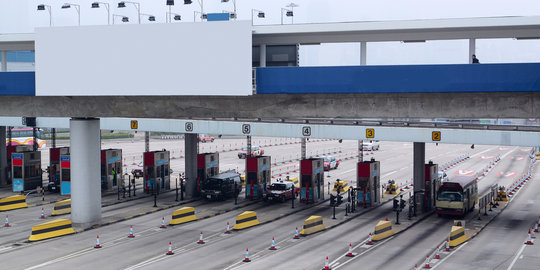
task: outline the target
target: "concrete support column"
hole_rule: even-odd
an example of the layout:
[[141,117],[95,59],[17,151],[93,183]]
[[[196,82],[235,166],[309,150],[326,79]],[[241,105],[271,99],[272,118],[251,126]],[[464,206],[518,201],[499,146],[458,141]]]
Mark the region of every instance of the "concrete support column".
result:
[[358,162],[362,162],[364,161],[363,158],[363,140],[359,140],[358,143]]
[[[414,192],[416,198],[417,208],[416,213],[422,213],[424,206],[424,196],[423,192],[425,191],[425,143],[414,142],[413,147],[413,170]],[[416,195],[421,193],[421,195]]]
[[306,138],[301,138],[301,160],[306,159]]
[[469,49],[468,60],[469,64],[472,64],[472,55],[475,54],[476,54],[476,39],[469,39]]
[[7,154],[5,140],[6,142],[6,127],[4,126],[0,126],[0,187],[3,187],[7,185],[7,170],[8,166],[7,161]]
[[71,167],[71,203],[72,211],[71,218],[74,223],[92,224],[101,220],[101,205],[100,152],[100,120],[93,118],[74,118],[70,120],[70,145]]
[[149,148],[150,150],[149,146],[150,136],[150,132],[146,131],[145,134],[145,152],[149,152],[150,151]]
[[0,52],[1,62],[1,71],[6,72],[7,72],[7,51],[4,50]]
[[366,65],[367,59],[367,42],[363,41],[361,42],[360,43],[360,65]]
[[259,57],[260,63],[260,67],[266,67],[266,44],[261,44],[260,47],[260,59]]
[[197,165],[198,143],[198,134],[185,134],[184,138],[185,142],[185,168],[186,190],[186,194],[187,198],[192,198],[195,196],[197,189]]

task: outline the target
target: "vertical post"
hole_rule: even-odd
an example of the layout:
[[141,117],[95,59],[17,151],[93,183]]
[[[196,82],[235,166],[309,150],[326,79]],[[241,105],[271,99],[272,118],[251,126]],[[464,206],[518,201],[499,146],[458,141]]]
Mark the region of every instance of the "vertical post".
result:
[[135,176],[132,181],[133,189],[133,196],[136,197],[136,191]]
[[6,127],[4,126],[0,126],[0,187],[3,187],[7,185],[7,171],[8,167],[7,162],[7,148],[5,143],[6,139]]
[[293,185],[291,186],[292,196],[291,195],[292,200],[291,198],[292,204],[292,209],[294,209],[294,202],[296,197],[295,194],[295,186],[293,182]]
[[149,152],[150,151],[149,148],[150,132],[146,131],[145,134],[145,152]]
[[334,203],[333,208],[333,215],[332,219],[336,219],[335,214],[335,209],[336,207]]
[[302,138],[301,141],[301,160],[307,159],[306,158],[306,138]]
[[131,175],[128,175],[128,194],[130,198],[131,196]]
[[475,54],[476,54],[476,39],[472,38],[470,39],[469,40],[469,46],[468,63],[471,64],[472,64],[472,55]]
[[188,199],[196,197],[197,192],[197,165],[198,143],[198,134],[194,133],[186,133],[185,136],[185,173],[186,187],[185,185],[186,196]]
[[420,207],[414,210],[416,215],[417,210],[424,211],[424,207],[425,195],[421,198],[417,198],[417,194],[424,194],[425,190],[425,143],[417,142],[413,142],[413,175],[414,189],[415,207],[418,206]]
[[362,66],[366,65],[367,61],[367,42],[363,41],[361,42],[360,43],[360,65]]
[[175,201],[178,202],[178,179],[177,177],[175,183],[176,181],[176,187],[175,188],[176,192],[176,196]]
[[235,201],[234,202],[236,206],[237,204],[237,199],[238,195],[239,191],[238,193],[237,183],[235,182],[234,183],[234,187],[235,197]]
[[39,146],[37,139],[37,128],[35,127],[33,127],[33,136],[32,141],[33,139],[32,143],[33,151],[37,151]]
[[180,189],[180,198],[181,196],[180,200],[183,201],[184,199],[184,183],[185,185],[184,180],[185,179],[181,178]]
[[56,128],[52,128],[51,132],[52,146],[54,148],[56,148]]
[[260,47],[260,55],[259,59],[260,63],[260,67],[266,67],[266,44],[261,44]]
[[7,72],[7,51],[3,50],[1,52],[1,69],[3,72]]

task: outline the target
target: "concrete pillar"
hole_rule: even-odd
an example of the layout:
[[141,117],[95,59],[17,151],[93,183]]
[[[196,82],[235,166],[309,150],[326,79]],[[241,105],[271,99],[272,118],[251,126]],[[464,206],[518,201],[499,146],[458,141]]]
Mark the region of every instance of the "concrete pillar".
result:
[[469,49],[468,60],[469,64],[472,64],[472,55],[475,54],[476,54],[476,39],[469,39]]
[[260,67],[266,67],[266,44],[261,44],[260,47],[260,57],[259,59],[260,63]]
[[363,158],[363,140],[359,140],[358,143],[358,162],[362,162],[364,161]]
[[101,220],[101,190],[100,167],[100,120],[93,118],[74,118],[70,120],[70,145],[71,167],[71,200],[72,211],[71,218],[74,223],[92,224]]
[[4,126],[0,126],[0,187],[3,187],[7,185],[7,174],[6,176],[8,166],[7,163],[7,156],[6,145],[5,140],[6,142],[6,127]]
[[367,59],[367,42],[363,41],[361,42],[360,43],[360,65],[366,65]]
[[185,142],[185,168],[186,190],[186,194],[187,198],[192,198],[195,196],[197,189],[197,165],[198,143],[198,134],[185,134],[184,138]]
[[306,138],[301,138],[301,160],[306,159]]
[[425,143],[414,142],[413,147],[413,172],[414,190],[414,194],[418,194],[418,193],[422,192],[422,195],[416,195],[417,213],[421,213],[424,206],[424,197],[423,192],[425,189]]
[[150,133],[151,132],[146,131],[145,134],[145,152],[149,152],[150,151],[149,149]]
[[7,51],[4,50],[0,52],[1,56],[0,54],[1,60],[1,71],[6,72],[7,72]]

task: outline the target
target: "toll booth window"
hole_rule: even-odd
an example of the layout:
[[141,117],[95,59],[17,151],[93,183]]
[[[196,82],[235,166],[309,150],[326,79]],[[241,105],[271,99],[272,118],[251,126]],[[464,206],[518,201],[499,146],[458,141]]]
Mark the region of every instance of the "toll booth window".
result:
[[23,176],[22,174],[23,170],[22,172],[22,167],[20,166],[14,166],[13,169],[13,178],[22,178]]
[[165,167],[165,172],[164,176],[168,176],[169,174],[169,167]]
[[307,185],[311,186],[311,183],[310,183],[312,179],[311,175],[302,175],[302,181],[301,186],[304,187],[309,186]]
[[101,165],[101,175],[104,176],[106,175],[106,165]]
[[65,168],[67,169],[62,169],[62,181],[70,181],[70,169],[69,169]]
[[151,179],[155,177],[154,174],[154,172],[153,167],[148,167],[146,171],[146,173],[148,177],[149,178]]
[[253,181],[254,181],[255,184],[257,181],[257,172],[248,172],[247,174],[247,178],[250,182]]

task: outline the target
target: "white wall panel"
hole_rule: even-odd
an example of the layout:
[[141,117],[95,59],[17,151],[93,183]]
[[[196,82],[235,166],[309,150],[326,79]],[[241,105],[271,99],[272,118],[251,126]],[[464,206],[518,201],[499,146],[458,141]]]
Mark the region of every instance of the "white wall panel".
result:
[[247,21],[223,22],[153,24],[40,28],[36,29],[36,96],[46,96],[167,95],[250,95],[252,90],[251,81],[251,23]]

